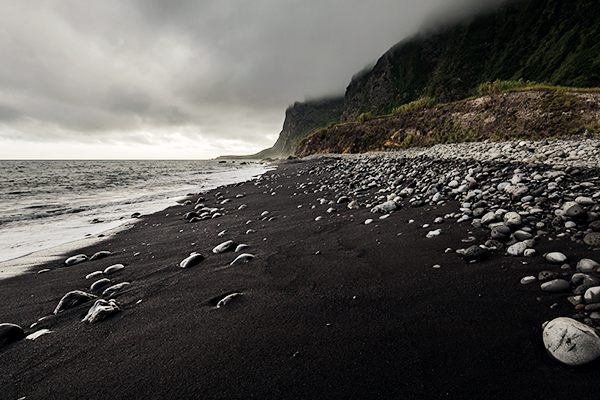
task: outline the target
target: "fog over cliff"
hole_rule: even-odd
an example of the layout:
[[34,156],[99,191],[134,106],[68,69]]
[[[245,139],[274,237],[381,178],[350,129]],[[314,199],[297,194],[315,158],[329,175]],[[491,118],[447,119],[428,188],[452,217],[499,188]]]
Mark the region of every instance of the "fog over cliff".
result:
[[226,153],[250,153],[272,145],[281,127],[286,107],[295,101],[343,92],[353,74],[374,61],[392,45],[422,28],[463,17],[496,5],[499,0],[375,0],[368,2],[355,0],[275,1],[210,0],[206,1],[178,0],[82,1],[68,0],[28,1],[4,0],[0,7],[0,158],[207,158]]

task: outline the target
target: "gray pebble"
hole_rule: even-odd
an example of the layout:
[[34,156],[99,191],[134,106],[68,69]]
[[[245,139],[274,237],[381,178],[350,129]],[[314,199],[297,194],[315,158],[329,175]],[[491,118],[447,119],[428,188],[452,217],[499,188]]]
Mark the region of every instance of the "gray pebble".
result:
[[503,241],[507,240],[510,236],[511,232],[510,228],[504,225],[500,225],[495,227],[494,227],[491,232],[491,238],[494,240]]
[[106,286],[111,283],[111,280],[107,278],[103,278],[99,280],[98,280],[91,285],[90,288],[91,291],[95,291],[98,290],[103,287]]
[[523,242],[519,242],[512,245],[507,249],[507,253],[512,256],[522,256],[527,248],[527,245]]
[[239,252],[249,247],[249,245],[245,244],[241,244],[236,247],[235,252]]
[[558,273],[550,271],[541,271],[538,275],[538,281],[542,282],[546,282],[552,280],[557,279],[559,275]]
[[25,334],[23,329],[19,326],[15,324],[7,323],[0,323],[0,348],[1,348],[9,344],[25,338]]
[[88,301],[97,298],[95,295],[76,290],[69,292],[62,297],[54,311],[55,315],[64,310],[71,308]]
[[600,246],[600,232],[591,232],[593,233],[589,233],[584,237],[583,241],[587,244],[591,246]]
[[230,264],[231,266],[243,263],[245,263],[254,259],[255,257],[254,255],[246,253],[243,253],[234,259]]
[[547,261],[553,264],[561,264],[565,262],[566,262],[567,258],[563,253],[557,252],[551,252],[546,254],[545,253],[544,257]]
[[122,270],[126,267],[122,264],[116,264],[106,268],[103,272],[106,275],[112,274]]
[[92,261],[105,258],[113,254],[109,251],[99,251],[92,255],[89,260]]
[[233,240],[229,240],[220,244],[211,250],[215,254],[219,254],[234,250],[238,244],[233,241]]
[[98,299],[90,309],[82,321],[82,322],[93,323],[98,322],[119,311],[121,311],[115,300],[108,300]]
[[130,283],[128,282],[124,282],[114,285],[113,285],[105,289],[102,294],[103,297],[110,297],[124,288],[130,285]]
[[583,273],[588,273],[597,272],[600,267],[600,264],[593,260],[589,259],[582,259],[577,263],[576,270]]
[[596,287],[591,287],[585,291],[584,298],[585,302],[588,303],[600,303],[600,286],[594,286]]
[[90,279],[98,277],[103,275],[103,271],[96,271],[91,273],[87,275],[86,275],[85,279]]
[[524,241],[532,238],[533,236],[529,233],[522,230],[518,230],[514,232],[514,236],[516,240],[520,241]]
[[199,264],[204,260],[204,256],[198,253],[194,252],[189,256],[185,259],[180,262],[179,266],[184,269],[189,268],[195,266]]
[[67,258],[69,259],[65,260],[65,265],[67,266],[71,266],[88,260],[88,257],[84,254],[80,254]]
[[489,251],[477,245],[475,245],[466,249],[463,255],[463,258],[467,261],[476,260],[480,260],[484,259],[489,256]]
[[536,281],[536,278],[533,276],[525,276],[527,277],[523,277],[520,281],[521,284],[526,284],[531,283]]
[[569,291],[571,288],[571,283],[563,279],[555,279],[550,281],[546,282],[541,285],[541,290],[546,292],[557,293]]

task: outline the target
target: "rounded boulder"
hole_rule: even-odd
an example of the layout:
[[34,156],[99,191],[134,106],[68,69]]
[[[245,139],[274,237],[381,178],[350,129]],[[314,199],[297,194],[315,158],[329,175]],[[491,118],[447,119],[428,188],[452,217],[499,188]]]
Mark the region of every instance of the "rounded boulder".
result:
[[544,258],[545,258],[547,262],[554,264],[562,264],[566,262],[567,261],[567,257],[562,253],[558,252],[552,252],[545,254]]
[[21,327],[17,325],[9,323],[2,323],[0,326],[0,348],[1,348],[9,344],[22,339],[25,337],[25,333]]
[[600,338],[594,329],[571,318],[560,317],[549,322],[545,327],[543,331],[543,341],[545,347],[552,358],[562,363],[572,366],[578,366],[586,364],[594,360],[600,356]]
[[595,287],[591,287],[586,290],[584,295],[584,299],[586,303],[600,303],[600,286],[593,286]]
[[550,281],[546,282],[541,285],[541,290],[546,292],[555,293],[559,293],[568,291],[572,288],[570,282],[563,279],[555,279]]
[[595,272],[600,268],[600,264],[597,262],[593,260],[589,259],[581,259],[577,264],[576,269],[577,267],[577,271],[584,273],[590,273]]
[[65,265],[67,266],[71,266],[88,260],[88,259],[87,255],[83,254],[79,254],[68,258],[69,259],[65,260]]

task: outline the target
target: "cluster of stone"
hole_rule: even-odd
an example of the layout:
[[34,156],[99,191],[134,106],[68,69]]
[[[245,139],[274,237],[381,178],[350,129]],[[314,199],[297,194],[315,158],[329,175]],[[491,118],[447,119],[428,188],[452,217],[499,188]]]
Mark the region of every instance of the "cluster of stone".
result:
[[[329,156],[333,161],[311,169],[306,173],[326,176],[315,189],[332,191],[354,207],[367,207],[374,213],[390,213],[403,206],[443,205],[449,201],[457,201],[459,206],[457,211],[436,219],[433,224],[448,220],[463,223],[471,229],[485,229],[489,234],[488,241],[455,251],[469,262],[477,262],[496,254],[524,258],[534,262],[539,259],[543,268],[537,276],[524,277],[522,283],[538,282],[541,291],[570,294],[568,298],[576,310],[569,318],[559,318],[544,329],[544,342],[552,357],[571,366],[587,363],[600,355],[590,343],[600,344],[595,328],[600,328],[600,271],[594,259],[570,260],[558,249],[547,254],[538,254],[535,246],[544,236],[568,237],[574,241],[588,245],[591,251],[600,249],[600,140],[588,138],[583,140],[559,140],[469,143],[437,146],[427,149],[417,149],[398,152]],[[577,349],[586,354],[568,358],[559,354],[565,350],[555,343],[571,344],[585,339]],[[439,236],[441,229],[428,232],[427,237]],[[556,335],[568,335],[569,339],[557,340]],[[577,262],[576,272],[568,261]],[[549,265],[555,265],[559,271],[550,270]]]

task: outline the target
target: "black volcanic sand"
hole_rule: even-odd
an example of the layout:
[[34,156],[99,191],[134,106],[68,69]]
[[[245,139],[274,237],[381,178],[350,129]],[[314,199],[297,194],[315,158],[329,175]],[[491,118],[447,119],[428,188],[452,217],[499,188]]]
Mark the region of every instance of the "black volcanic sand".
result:
[[[383,221],[366,209],[350,210],[342,204],[333,215],[316,198],[335,198],[333,193],[298,190],[295,185],[319,178],[295,171],[327,159],[283,163],[267,175],[275,178],[257,185],[253,182],[224,187],[204,194],[207,206],[225,208],[224,217],[189,224],[181,217],[194,206],[176,206],[141,219],[134,227],[92,247],[68,255],[110,250],[113,256],[68,267],[57,264],[41,265],[30,273],[0,282],[1,321],[22,325],[28,334],[44,327],[54,331],[35,340],[22,340],[0,349],[2,399],[168,399],[181,398],[216,399],[432,399],[436,398],[541,399],[588,398],[600,388],[600,367],[597,361],[582,368],[570,368],[552,361],[542,345],[542,322],[574,313],[565,295],[542,293],[538,284],[520,285],[521,278],[551,267],[538,256],[532,259],[506,257],[499,253],[483,262],[465,263],[457,253],[445,253],[446,248],[459,249],[474,244],[461,241],[473,235],[483,244],[489,234],[452,220],[425,230],[420,226],[459,209],[456,202],[439,207],[403,208]],[[128,281],[133,285],[115,296],[123,311],[92,326],[81,322],[92,303],[87,303],[53,316],[52,312],[63,295],[72,290],[87,290],[92,283],[85,275],[117,263],[126,264],[124,271],[108,277],[116,283]],[[585,245],[566,239],[544,238],[536,248],[537,252],[562,251],[573,261],[598,256]],[[213,247],[228,239],[251,246],[244,251],[257,256],[252,262],[229,267],[237,253],[212,254]],[[197,267],[182,270],[177,264],[195,250],[207,258]],[[244,293],[221,308],[214,307],[220,298],[232,292]],[[426,239],[427,231],[442,227],[442,235]],[[217,206],[217,191],[232,202]],[[269,210],[272,221],[260,220],[261,212]],[[50,315],[33,329],[28,327],[39,318]],[[370,225],[362,224],[368,217],[376,220]],[[43,268],[51,268],[51,272],[36,274]],[[222,239],[216,235],[226,229]]]

